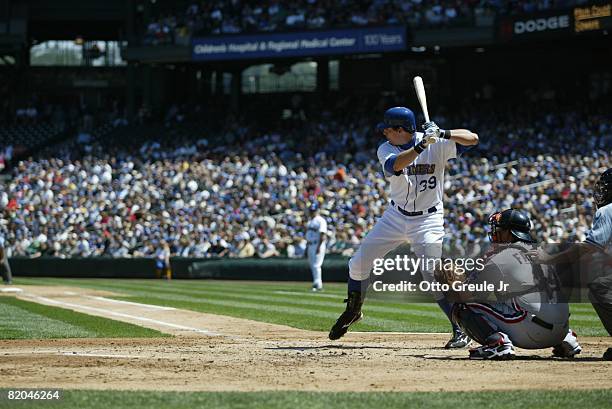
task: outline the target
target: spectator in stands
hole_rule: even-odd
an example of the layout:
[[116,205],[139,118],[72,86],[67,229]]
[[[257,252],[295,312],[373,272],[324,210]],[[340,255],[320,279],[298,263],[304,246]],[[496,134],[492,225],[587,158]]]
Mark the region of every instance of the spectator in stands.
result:
[[[370,115],[371,100],[347,113],[341,100],[337,106],[305,108],[303,117],[285,119],[290,126],[274,124],[254,127],[248,120],[232,120],[215,135],[198,133],[184,139],[154,140],[132,145],[129,137],[121,147],[114,141],[93,141],[64,150],[60,149],[15,164],[10,182],[0,185],[0,209],[6,221],[0,228],[12,253],[27,256],[51,254],[61,257],[94,256],[156,256],[155,242],[167,240],[171,254],[190,257],[241,257],[258,254],[267,258],[283,252],[289,257],[303,256],[304,212],[308,203],[317,200],[333,226],[327,251],[348,256],[386,206],[385,188],[378,162],[372,160],[378,140],[370,128],[377,118]],[[593,203],[590,193],[594,176],[609,165],[612,142],[612,128],[606,116],[607,107],[599,104],[600,111],[581,105],[563,110],[556,108],[537,114],[516,108],[515,113],[488,105],[486,116],[477,107],[454,118],[441,118],[440,124],[474,121],[470,126],[481,129],[483,152],[476,149],[448,165],[449,179],[446,189],[448,246],[457,246],[455,239],[486,243],[486,217],[495,209],[515,205],[530,211],[540,240],[558,241],[582,239],[592,216]],[[181,106],[180,110],[188,118],[190,109]],[[579,135],[581,145],[574,144]]]
[[186,38],[192,34],[198,35],[223,34],[258,31],[263,32],[304,29],[330,28],[390,24],[407,24],[430,27],[458,24],[480,17],[497,13],[501,15],[527,13],[556,9],[567,8],[586,1],[506,1],[484,0],[480,1],[462,0],[457,1],[439,0],[428,2],[420,0],[387,1],[375,0],[348,3],[343,1],[311,0],[289,3],[272,0],[264,3],[240,1],[191,3],[186,9],[178,10],[171,14],[155,16],[145,27],[144,42],[151,45],[165,45],[179,40],[186,45]]
[[257,247],[257,256],[262,259],[272,257],[276,257],[280,255],[273,243],[270,242],[265,236],[259,243]]
[[241,258],[249,258],[255,256],[255,249],[253,245],[249,239],[249,233],[243,232],[237,236],[236,240],[238,241],[235,251],[231,253],[234,257]]

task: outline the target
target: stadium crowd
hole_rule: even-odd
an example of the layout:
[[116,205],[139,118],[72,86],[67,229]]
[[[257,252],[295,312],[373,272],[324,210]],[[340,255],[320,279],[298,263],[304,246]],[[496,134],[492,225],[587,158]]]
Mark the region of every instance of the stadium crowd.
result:
[[[140,145],[122,145],[107,141],[84,141],[16,164],[10,182],[0,185],[1,234],[6,238],[10,255],[101,256],[125,257],[152,256],[167,242],[173,255],[195,257],[303,256],[306,245],[304,237],[310,203],[318,202],[330,226],[328,252],[349,256],[387,206],[386,185],[374,150],[383,139],[371,130],[377,119],[368,103],[348,115],[342,105],[348,101],[339,101],[336,106],[318,113],[302,113],[266,129],[244,122],[239,126],[233,121],[214,138],[150,140]],[[487,243],[487,216],[495,210],[515,206],[530,211],[539,241],[582,240],[594,212],[591,189],[600,171],[611,166],[612,126],[606,115],[606,107],[573,110],[551,109],[542,114],[515,107],[511,115],[502,107],[486,111],[479,107],[439,119],[439,125],[470,128],[480,134],[480,144],[449,164],[445,192],[447,247],[461,250],[468,243]]]
[[286,2],[275,0],[257,1],[236,0],[232,1],[208,1],[194,2],[184,9],[160,15],[146,25],[145,42],[151,44],[168,44],[186,38],[190,35],[225,34],[282,31],[304,29],[316,29],[334,27],[405,24],[422,27],[436,27],[472,23],[474,19],[483,16],[492,17],[496,14],[513,14],[528,13],[569,7],[587,2],[583,0],[440,0],[434,1],[412,0],[368,0],[359,2],[343,0],[305,0]]

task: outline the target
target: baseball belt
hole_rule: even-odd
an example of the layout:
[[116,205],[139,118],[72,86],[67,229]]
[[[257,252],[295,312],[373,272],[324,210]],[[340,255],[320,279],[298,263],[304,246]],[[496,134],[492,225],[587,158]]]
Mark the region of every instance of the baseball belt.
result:
[[532,322],[544,328],[549,330],[553,330],[554,326],[554,325],[547,322],[541,319],[534,315],[532,318]]
[[433,213],[437,211],[437,207],[435,206],[431,207],[425,211],[419,211],[409,212],[396,205],[396,204],[392,199],[391,201],[391,205],[395,207],[399,212],[406,216],[411,217],[416,216],[420,216],[426,213],[429,214]]

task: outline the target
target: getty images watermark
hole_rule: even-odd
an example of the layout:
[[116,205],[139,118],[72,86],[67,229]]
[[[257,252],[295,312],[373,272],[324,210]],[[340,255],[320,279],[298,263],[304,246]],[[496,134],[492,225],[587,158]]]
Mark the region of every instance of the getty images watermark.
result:
[[450,291],[463,292],[478,292],[495,291],[500,292],[507,291],[508,284],[501,281],[497,284],[488,282],[470,283],[463,280],[455,281],[451,284],[425,279],[418,282],[403,280],[396,282],[384,282],[381,276],[386,273],[393,272],[415,276],[418,271],[440,271],[452,269],[456,276],[461,277],[465,275],[477,274],[483,271],[485,267],[485,258],[438,258],[423,256],[414,258],[407,255],[396,255],[395,257],[385,258],[378,258],[374,260],[372,274],[382,279],[372,280],[372,289],[376,292],[426,292],[437,291],[446,292]]

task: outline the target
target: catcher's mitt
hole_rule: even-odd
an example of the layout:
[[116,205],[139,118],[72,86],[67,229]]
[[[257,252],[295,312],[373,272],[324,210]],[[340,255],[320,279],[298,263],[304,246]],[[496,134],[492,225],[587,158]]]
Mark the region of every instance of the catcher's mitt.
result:
[[434,277],[437,282],[441,284],[447,284],[451,287],[454,282],[460,282],[462,283],[466,281],[467,275],[464,270],[460,273],[455,272],[454,264],[453,260],[447,259],[442,265],[442,269],[434,271]]

